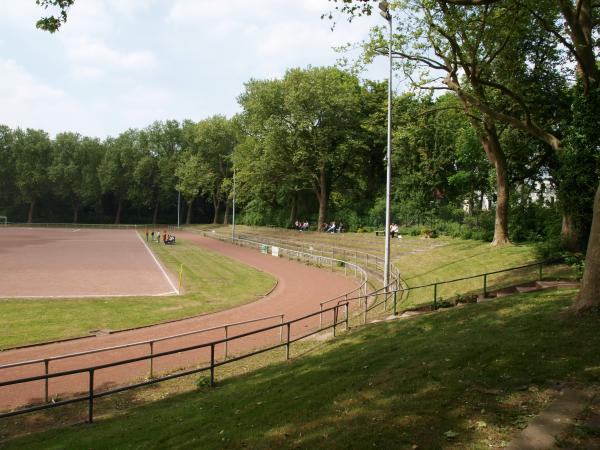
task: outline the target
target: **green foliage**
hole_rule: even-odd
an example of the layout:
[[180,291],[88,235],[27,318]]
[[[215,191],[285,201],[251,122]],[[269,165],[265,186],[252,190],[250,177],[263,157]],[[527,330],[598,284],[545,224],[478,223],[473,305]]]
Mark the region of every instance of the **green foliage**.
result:
[[37,28],[52,33],[56,32],[67,20],[68,9],[75,3],[75,0],[36,0],[36,3],[45,9],[51,8],[56,10],[55,15],[46,16],[38,20],[36,24]]

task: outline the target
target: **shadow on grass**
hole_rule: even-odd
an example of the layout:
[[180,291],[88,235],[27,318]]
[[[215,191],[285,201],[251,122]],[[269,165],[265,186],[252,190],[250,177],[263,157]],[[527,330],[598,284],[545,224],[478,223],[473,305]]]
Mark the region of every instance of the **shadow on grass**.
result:
[[354,330],[343,338],[289,363],[276,364],[249,374],[222,380],[215,389],[183,394],[129,411],[124,416],[86,425],[51,431],[6,443],[6,448],[302,448],[414,448],[487,448],[500,445],[548,400],[545,392],[558,381],[600,382],[599,317],[575,318],[564,312],[574,297],[574,291],[554,291],[492,302],[420,317],[412,320],[389,322]]

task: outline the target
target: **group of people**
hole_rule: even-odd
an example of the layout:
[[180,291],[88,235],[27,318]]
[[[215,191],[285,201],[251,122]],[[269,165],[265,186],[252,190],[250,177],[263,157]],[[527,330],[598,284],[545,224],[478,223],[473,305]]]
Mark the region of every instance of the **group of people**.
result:
[[345,231],[344,226],[344,225],[341,221],[337,226],[335,221],[333,221],[329,224],[327,223],[323,223],[322,229],[324,232],[333,233],[341,233]]
[[297,231],[308,231],[309,227],[309,222],[305,220],[306,221],[302,221],[296,220],[295,223],[295,227]]
[[173,245],[176,243],[176,239],[175,235],[168,234],[166,230],[163,231],[162,236],[159,230],[155,232],[154,230],[150,233],[146,229],[146,240],[148,243],[150,239],[153,242],[159,243],[162,241],[166,245]]

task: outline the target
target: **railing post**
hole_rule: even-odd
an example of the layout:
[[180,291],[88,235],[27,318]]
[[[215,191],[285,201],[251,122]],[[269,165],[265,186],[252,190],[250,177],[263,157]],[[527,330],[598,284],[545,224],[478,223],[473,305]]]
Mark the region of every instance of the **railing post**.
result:
[[394,290],[394,296],[393,309],[393,313],[395,317],[397,314],[397,290]]
[[483,275],[483,298],[485,299],[487,296],[487,273]]
[[333,332],[333,336],[336,337],[336,330],[338,315],[338,305],[336,305],[334,309],[334,315]]
[[281,314],[280,320],[281,318],[280,335],[280,343],[283,342],[283,328],[284,318],[284,314]]
[[433,302],[433,309],[436,310],[437,310],[437,283],[434,284]]
[[94,404],[93,406],[94,392],[94,369],[90,369],[89,372],[89,382],[88,405],[88,422],[91,423],[93,422],[93,412]]
[[543,264],[542,261],[539,265],[539,269],[538,280],[541,281],[543,277],[543,273],[542,272],[543,268]]
[[348,302],[346,302],[345,305],[345,330],[348,331],[349,329],[349,311]]
[[150,341],[150,373],[149,377],[152,378],[153,378],[153,347],[154,341]]
[[321,302],[320,306],[319,323],[320,323],[319,328],[322,329],[323,325],[323,305]]
[[215,345],[211,343],[211,354],[210,373],[210,387],[214,387],[214,372],[215,352]]
[[225,332],[225,339],[224,346],[225,344],[224,354],[224,358],[226,361],[228,354],[228,325],[226,325],[224,326]]
[[286,356],[286,360],[289,360],[290,350],[290,335],[291,329],[290,331],[291,325],[289,321],[287,324],[287,329]]
[[48,377],[49,371],[49,360],[47,359],[45,360],[44,361],[46,378],[45,379],[45,402],[48,403],[49,399],[49,381]]

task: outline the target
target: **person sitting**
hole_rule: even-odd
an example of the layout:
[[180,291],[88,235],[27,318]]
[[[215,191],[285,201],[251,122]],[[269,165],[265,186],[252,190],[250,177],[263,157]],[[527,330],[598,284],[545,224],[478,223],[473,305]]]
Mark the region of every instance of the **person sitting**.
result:
[[173,235],[168,235],[166,241],[165,239],[165,244],[168,245],[175,245],[176,241],[176,237]]
[[326,231],[330,233],[335,233],[336,231],[336,225],[335,221],[333,221]]

